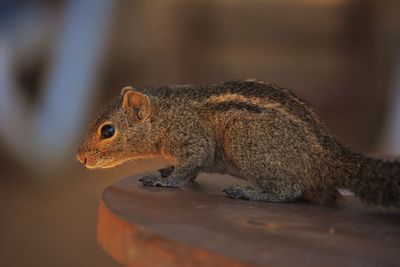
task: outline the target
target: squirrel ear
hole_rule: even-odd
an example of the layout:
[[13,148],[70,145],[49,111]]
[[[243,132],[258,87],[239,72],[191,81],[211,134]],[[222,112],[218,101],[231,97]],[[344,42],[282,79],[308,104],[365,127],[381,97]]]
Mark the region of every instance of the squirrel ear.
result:
[[134,91],[133,87],[129,86],[124,87],[121,91],[121,95],[124,96],[126,92],[130,91]]
[[122,106],[123,109],[130,110],[134,111],[137,115],[138,119],[143,120],[145,120],[150,114],[151,109],[151,105],[149,97],[140,93],[136,91],[131,87],[126,87],[122,89],[121,93],[123,97]]

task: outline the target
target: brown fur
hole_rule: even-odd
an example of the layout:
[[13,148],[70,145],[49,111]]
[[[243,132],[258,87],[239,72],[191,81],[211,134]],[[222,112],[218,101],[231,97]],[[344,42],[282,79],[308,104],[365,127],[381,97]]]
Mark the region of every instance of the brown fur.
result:
[[[160,174],[147,175],[141,179],[143,185],[177,187],[187,183],[196,177],[199,172],[213,172],[226,173],[250,181],[254,187],[235,186],[224,190],[227,195],[233,198],[279,202],[285,202],[305,199],[315,203],[325,203],[335,200],[338,194],[336,188],[341,187],[350,189],[365,202],[389,206],[400,206],[400,163],[371,158],[351,151],[340,144],[321,120],[314,108],[288,90],[259,81],[244,81],[232,81],[204,86],[178,85],[159,88],[124,88],[120,96],[114,99],[97,117],[91,124],[84,143],[78,153],[78,159],[90,168],[99,168],[112,167],[128,160],[143,157],[149,157],[160,154],[171,160],[175,166],[160,170]],[[104,123],[112,124],[116,130],[115,136],[108,139],[101,139],[99,130]]]

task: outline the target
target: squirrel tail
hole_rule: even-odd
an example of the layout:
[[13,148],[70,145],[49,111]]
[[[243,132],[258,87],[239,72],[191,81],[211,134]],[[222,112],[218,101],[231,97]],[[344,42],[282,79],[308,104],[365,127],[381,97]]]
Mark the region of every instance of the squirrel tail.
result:
[[342,186],[353,191],[364,203],[386,206],[400,206],[400,161],[385,161],[385,160],[368,157],[357,153],[349,153],[350,161],[354,171],[342,181]]

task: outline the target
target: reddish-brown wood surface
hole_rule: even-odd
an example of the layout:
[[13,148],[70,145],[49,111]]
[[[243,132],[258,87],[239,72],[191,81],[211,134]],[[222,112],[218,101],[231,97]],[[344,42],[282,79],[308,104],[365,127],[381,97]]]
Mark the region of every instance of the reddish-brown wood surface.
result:
[[97,232],[98,242],[103,249],[118,262],[126,266],[166,267],[171,266],[351,266],[400,266],[400,211],[388,211],[364,206],[352,197],[347,197],[333,206],[317,206],[305,203],[279,204],[255,202],[228,199],[221,192],[222,188],[237,181],[223,176],[211,175],[199,177],[198,184],[180,189],[143,187],[138,183],[139,175],[121,180],[104,190],[100,203]]

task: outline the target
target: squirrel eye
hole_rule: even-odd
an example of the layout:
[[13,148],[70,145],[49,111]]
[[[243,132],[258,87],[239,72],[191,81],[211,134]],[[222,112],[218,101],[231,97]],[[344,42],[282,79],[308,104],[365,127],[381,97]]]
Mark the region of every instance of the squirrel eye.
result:
[[101,133],[101,137],[104,139],[110,138],[115,134],[115,130],[113,125],[109,124],[107,124],[102,126],[100,131]]

